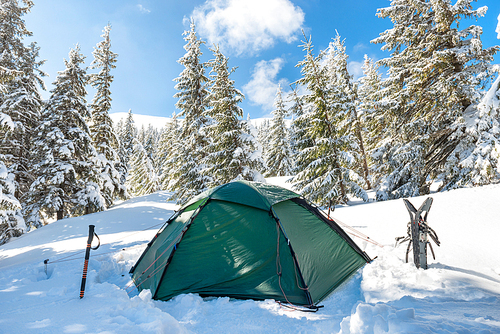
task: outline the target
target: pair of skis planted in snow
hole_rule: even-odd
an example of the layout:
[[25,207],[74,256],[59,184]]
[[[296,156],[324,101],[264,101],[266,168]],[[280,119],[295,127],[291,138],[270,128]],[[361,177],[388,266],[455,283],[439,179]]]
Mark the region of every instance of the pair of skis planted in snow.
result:
[[434,259],[436,258],[431,244],[428,238],[432,239],[439,247],[440,242],[434,230],[430,228],[427,222],[427,217],[433,201],[432,197],[428,197],[420,207],[418,211],[407,199],[403,199],[406,207],[410,215],[410,221],[408,224],[408,236],[396,238],[396,244],[409,241],[406,253],[406,262],[408,262],[408,257],[411,247],[413,248],[413,256],[415,267],[420,268],[427,269],[427,245],[429,245]]

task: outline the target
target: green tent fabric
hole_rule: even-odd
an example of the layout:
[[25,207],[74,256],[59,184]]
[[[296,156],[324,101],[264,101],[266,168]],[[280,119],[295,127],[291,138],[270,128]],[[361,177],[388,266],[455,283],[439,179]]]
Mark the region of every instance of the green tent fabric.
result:
[[297,194],[284,188],[268,184],[244,181],[235,181],[209,190],[193,198],[171,217],[151,241],[131,271],[133,281],[139,290],[150,289],[154,299],[167,300],[182,293],[196,293],[202,296],[224,296],[241,299],[273,299],[280,302],[314,308],[337,287],[370,260],[370,259],[334,221],[326,217]]

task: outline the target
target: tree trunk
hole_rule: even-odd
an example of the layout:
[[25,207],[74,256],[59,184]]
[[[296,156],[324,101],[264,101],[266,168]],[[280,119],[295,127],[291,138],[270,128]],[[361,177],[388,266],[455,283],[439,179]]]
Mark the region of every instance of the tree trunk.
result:
[[364,178],[367,185],[367,188],[370,189],[372,188],[371,184],[369,180],[369,172],[364,145],[361,131],[359,121],[357,118],[357,114],[355,111],[354,113],[356,125],[356,134],[358,138],[359,142],[359,145],[361,153],[362,162],[363,166],[362,165],[363,170]]
[[63,215],[63,210],[59,210],[58,212],[57,210],[57,220],[60,220],[64,218]]

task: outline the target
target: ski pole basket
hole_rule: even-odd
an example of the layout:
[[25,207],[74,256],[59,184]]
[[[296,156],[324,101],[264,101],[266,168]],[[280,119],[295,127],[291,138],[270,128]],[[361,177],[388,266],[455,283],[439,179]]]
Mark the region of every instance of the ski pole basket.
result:
[[410,222],[408,223],[407,236],[396,238],[396,246],[408,241],[408,246],[406,252],[406,262],[408,262],[408,255],[411,248],[413,251],[413,259],[416,267],[426,269],[428,268],[427,261],[427,245],[429,247],[435,260],[435,255],[431,244],[429,240],[430,238],[438,246],[440,246],[440,242],[435,231],[431,228],[429,226],[427,222],[427,217],[433,201],[432,197],[428,197],[420,207],[418,210],[406,199],[403,200],[410,215]]

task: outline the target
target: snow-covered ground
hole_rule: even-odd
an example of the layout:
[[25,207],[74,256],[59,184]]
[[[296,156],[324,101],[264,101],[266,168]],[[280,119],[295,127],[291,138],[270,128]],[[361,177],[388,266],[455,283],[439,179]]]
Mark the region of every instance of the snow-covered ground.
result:
[[[402,200],[348,206],[335,209],[334,216],[384,246],[383,248],[362,239],[354,239],[374,260],[323,301],[324,307],[314,314],[282,309],[274,301],[231,300],[224,298],[203,299],[196,295],[182,295],[166,302],[152,300],[147,290],[139,294],[130,284],[128,272],[158,228],[173,213],[176,205],[166,202],[167,194],[162,192],[129,200],[105,212],[59,221],[22,236],[0,247],[0,333],[380,333],[500,333],[500,216],[499,212],[500,185],[458,190],[433,195],[434,201],[428,219],[443,244],[435,248],[436,260],[431,259],[429,270],[418,269],[404,261],[406,245],[394,248],[395,237],[406,235],[406,225],[409,217]],[[94,224],[102,244],[98,250],[91,252],[85,298],[79,298],[84,252],[89,224]],[[420,206],[425,197],[410,199],[415,206]],[[284,184],[282,179],[270,179],[270,182]],[[50,259],[46,270],[43,263],[44,259]]]

